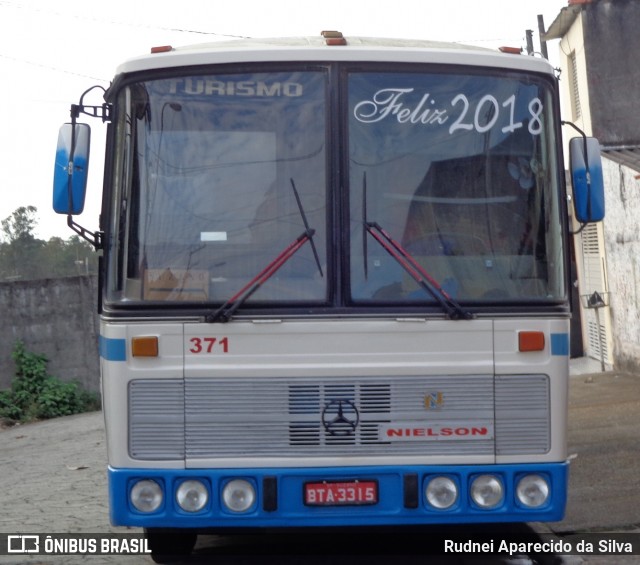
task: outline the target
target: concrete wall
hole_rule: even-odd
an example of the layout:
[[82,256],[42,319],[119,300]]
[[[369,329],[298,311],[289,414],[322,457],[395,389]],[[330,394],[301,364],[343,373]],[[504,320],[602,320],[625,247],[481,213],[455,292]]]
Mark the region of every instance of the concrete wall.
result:
[[603,145],[613,145],[636,144],[640,141],[640,114],[638,110],[637,88],[640,81],[640,66],[638,62],[638,53],[640,49],[640,36],[637,32],[640,15],[640,3],[636,0],[599,0],[585,5],[582,12],[586,61],[589,85],[590,110],[592,123],[592,133]]
[[11,356],[17,339],[23,341],[27,351],[45,355],[48,359],[48,373],[65,381],[76,380],[89,390],[99,391],[99,373],[98,342],[99,328],[97,312],[97,281],[95,277],[79,276],[66,278],[6,283],[0,283],[0,311],[2,315],[0,326],[0,389],[8,388],[15,373],[15,366]]
[[615,369],[633,372],[640,369],[640,222],[640,181],[636,176],[638,172],[604,158],[603,169],[606,191],[606,213],[604,229],[607,267],[612,320],[613,358]]

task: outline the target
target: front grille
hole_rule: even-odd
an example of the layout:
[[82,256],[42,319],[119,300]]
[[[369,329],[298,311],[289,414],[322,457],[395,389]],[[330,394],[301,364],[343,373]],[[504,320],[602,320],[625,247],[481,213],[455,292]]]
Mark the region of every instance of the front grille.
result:
[[184,436],[185,432],[184,419],[184,384],[182,380],[171,379],[133,380],[129,386],[129,451],[132,458],[139,459],[175,460],[184,458],[185,450]]
[[[316,378],[188,378],[184,380],[137,380],[130,383],[129,397],[130,455],[137,459],[212,459],[226,457],[296,457],[438,455],[494,455],[546,453],[550,445],[548,377],[542,375],[497,377],[482,375],[468,376],[408,377]],[[472,426],[482,422],[494,423],[495,437],[430,441],[388,441],[382,432],[385,424],[432,425],[453,423],[457,426]]]
[[550,448],[549,378],[543,375],[521,375],[517,376],[496,376],[496,455],[539,454],[546,453]]

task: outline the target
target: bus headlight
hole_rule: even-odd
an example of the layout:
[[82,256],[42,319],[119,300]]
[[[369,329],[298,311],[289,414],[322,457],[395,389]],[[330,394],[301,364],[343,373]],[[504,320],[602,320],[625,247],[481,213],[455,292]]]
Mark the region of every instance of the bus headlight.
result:
[[455,482],[448,477],[442,476],[438,476],[430,479],[426,486],[425,493],[426,498],[429,504],[435,508],[440,509],[446,509],[451,507],[458,500],[458,490]]
[[473,481],[471,485],[471,496],[476,505],[484,509],[489,509],[494,508],[502,502],[504,491],[502,483],[500,479],[493,475],[478,475]]
[[517,497],[521,504],[530,508],[537,508],[545,504],[549,497],[550,489],[548,482],[540,475],[535,474],[522,477],[518,482],[516,490]]
[[240,479],[236,479],[227,483],[223,489],[222,493],[222,497],[224,504],[228,510],[235,512],[245,512],[253,506],[256,498],[256,493],[252,484],[245,480]]
[[201,482],[197,480],[187,480],[182,482],[176,493],[176,499],[180,508],[188,512],[198,512],[208,503],[208,491],[205,485]]
[[155,480],[139,480],[132,488],[130,492],[130,499],[131,503],[138,511],[147,513],[154,512],[159,509],[163,501],[163,493],[162,488]]

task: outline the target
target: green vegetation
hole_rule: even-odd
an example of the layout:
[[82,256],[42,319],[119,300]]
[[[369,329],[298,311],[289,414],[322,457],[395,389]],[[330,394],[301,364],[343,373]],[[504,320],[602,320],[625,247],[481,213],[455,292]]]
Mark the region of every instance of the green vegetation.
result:
[[66,240],[54,236],[47,241],[36,238],[34,232],[37,226],[37,208],[33,206],[18,207],[10,216],[0,221],[0,281],[30,280],[92,274],[97,272],[98,256],[90,243],[75,235]]
[[12,356],[16,366],[16,375],[12,382],[11,388],[0,392],[0,417],[25,422],[41,419],[45,419],[91,411],[99,409],[100,405],[98,395],[83,390],[77,382],[64,382],[55,377],[49,375],[46,368],[47,360],[44,355],[27,352],[22,341],[17,341]]

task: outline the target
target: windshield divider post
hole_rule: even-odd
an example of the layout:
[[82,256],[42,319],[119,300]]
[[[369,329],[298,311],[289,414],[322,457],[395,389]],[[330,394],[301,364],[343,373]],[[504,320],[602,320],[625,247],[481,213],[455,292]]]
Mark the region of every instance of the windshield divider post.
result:
[[369,278],[368,277],[368,244],[367,233],[368,229],[367,208],[367,187],[366,171],[363,172],[363,188],[362,211],[363,235],[362,233],[363,247],[363,253],[364,271],[365,279]]

